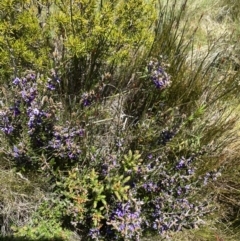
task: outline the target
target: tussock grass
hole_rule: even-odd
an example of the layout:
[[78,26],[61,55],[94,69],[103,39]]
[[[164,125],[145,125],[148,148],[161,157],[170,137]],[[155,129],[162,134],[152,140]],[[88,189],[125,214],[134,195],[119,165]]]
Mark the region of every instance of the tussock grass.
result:
[[28,222],[31,217],[32,213],[36,210],[40,202],[45,198],[45,194],[40,188],[38,182],[31,180],[31,181],[25,177],[19,172],[15,172],[14,170],[6,170],[0,169],[0,183],[1,187],[0,194],[0,217],[1,235],[6,235],[10,233],[13,226],[21,226]]
[[[206,122],[202,121],[203,126],[199,125],[199,128],[206,128],[212,122],[215,126],[220,121],[224,126],[224,121],[228,120],[233,117],[234,129],[230,126],[226,126],[217,130],[215,139],[216,143],[213,146],[218,142],[224,145],[220,147],[221,157],[212,157],[209,162],[204,160],[205,170],[210,170],[220,166],[223,169],[222,176],[215,184],[210,185],[208,192],[212,192],[215,197],[216,205],[218,208],[218,214],[208,228],[201,228],[196,231],[186,231],[176,237],[176,240],[239,240],[239,234],[238,226],[239,214],[239,168],[240,164],[239,149],[239,106],[237,86],[239,79],[239,62],[238,58],[239,46],[236,42],[238,35],[239,28],[236,26],[240,23],[236,17],[238,6],[238,1],[189,1],[186,16],[188,16],[189,22],[189,29],[198,28],[194,37],[194,46],[189,53],[188,62],[195,64],[199,63],[205,58],[204,69],[208,69],[210,65],[215,67],[211,69],[213,80],[209,74],[209,82],[206,83],[206,96],[202,95],[203,100],[209,93],[212,99],[208,113],[205,117]],[[213,81],[237,83],[231,87],[235,97],[226,98],[224,102],[215,102],[214,98],[218,99],[217,95],[218,91],[217,87],[213,92],[208,93],[207,86],[210,86]],[[219,112],[219,105],[222,104],[227,111],[223,111],[224,115]],[[206,136],[212,137],[213,133],[209,132]],[[226,130],[225,134],[221,133],[224,128]],[[219,118],[219,121],[215,122],[214,118]]]

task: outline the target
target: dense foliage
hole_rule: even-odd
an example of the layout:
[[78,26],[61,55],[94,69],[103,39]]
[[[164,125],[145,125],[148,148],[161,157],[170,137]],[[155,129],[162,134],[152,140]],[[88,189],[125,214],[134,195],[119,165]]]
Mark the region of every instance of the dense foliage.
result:
[[[2,0],[0,6],[1,90],[0,117],[2,170],[10,170],[20,176],[20,180],[37,186],[43,193],[32,210],[12,220],[3,210],[0,214],[8,222],[0,222],[2,234],[36,239],[60,237],[64,240],[70,239],[73,232],[78,236],[74,239],[103,240],[139,240],[142,236],[157,233],[162,238],[170,237],[171,233],[199,227],[205,224],[205,216],[214,213],[214,196],[207,186],[219,179],[229,157],[225,152],[235,139],[238,114],[234,111],[236,98],[239,89],[238,74],[228,75],[229,69],[221,64],[222,56],[217,56],[210,63],[205,60],[215,49],[214,44],[209,49],[206,57],[196,62],[188,61],[189,50],[194,44],[194,31],[190,41],[184,38],[184,33],[190,34],[180,22],[185,13],[187,1],[162,4],[156,1],[134,0],[125,1],[47,0]],[[34,192],[29,188],[23,192],[31,197]],[[222,71],[222,79],[213,74]],[[5,199],[0,196],[3,206],[7,205]]]

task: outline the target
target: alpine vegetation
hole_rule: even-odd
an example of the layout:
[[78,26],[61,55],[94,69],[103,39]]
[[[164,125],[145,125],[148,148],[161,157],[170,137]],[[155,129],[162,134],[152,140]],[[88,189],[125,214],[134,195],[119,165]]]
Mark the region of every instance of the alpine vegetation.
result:
[[226,220],[218,212],[221,204],[213,190],[220,184],[230,162],[237,159],[237,154],[233,154],[230,150],[238,135],[238,108],[237,99],[239,91],[238,71],[230,72],[232,62],[222,66],[220,54],[209,65],[208,56],[214,51],[216,42],[212,41],[205,58],[188,61],[195,45],[194,37],[198,30],[191,31],[186,18],[188,1],[158,1],[132,0],[126,1],[46,0],[2,0],[0,7],[0,57],[0,79],[1,83],[0,96],[0,153],[2,161],[0,165],[0,182],[6,192],[0,193],[0,218],[1,238],[19,238],[37,240],[141,240],[150,235],[160,240],[174,240],[174,235],[201,228],[208,227],[210,219],[217,214],[223,224]]

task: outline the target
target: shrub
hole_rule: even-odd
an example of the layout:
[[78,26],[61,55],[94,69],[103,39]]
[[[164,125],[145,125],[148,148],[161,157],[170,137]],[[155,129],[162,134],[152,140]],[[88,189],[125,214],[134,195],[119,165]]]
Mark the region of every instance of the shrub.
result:
[[[46,176],[51,175],[53,183],[53,196],[58,194],[58,198],[47,203],[53,208],[45,210],[44,217],[50,216],[55,224],[73,228],[83,235],[87,234],[90,238],[96,239],[101,238],[110,239],[114,238],[127,240],[140,237],[143,232],[157,230],[163,237],[171,230],[177,231],[185,227],[193,227],[199,223],[199,216],[209,211],[208,204],[199,203],[191,200],[201,181],[193,175],[195,171],[191,164],[197,156],[193,154],[186,158],[182,157],[179,161],[172,157],[165,151],[165,155],[160,156],[148,156],[141,159],[141,155],[138,151],[125,153],[125,149],[118,144],[119,148],[111,154],[103,153],[98,148],[87,150],[85,134],[87,130],[80,126],[62,122],[61,113],[58,107],[61,103],[57,105],[51,97],[60,80],[53,77],[46,82],[32,73],[22,78],[15,78],[12,83],[12,95],[16,97],[10,108],[4,108],[1,113],[1,128],[11,149],[6,153],[19,170],[35,171],[44,170]],[[168,83],[167,75],[160,66],[156,65],[157,70],[149,69],[153,87],[158,89],[166,86],[159,83]],[[168,131],[163,131],[159,138],[159,144],[165,146],[177,132],[176,133]],[[36,235],[34,225],[19,230],[17,235],[30,234]],[[38,210],[36,233],[45,228],[44,220],[39,219],[41,215]],[[82,152],[85,148],[87,151],[84,156]],[[191,190],[191,199],[188,198]]]

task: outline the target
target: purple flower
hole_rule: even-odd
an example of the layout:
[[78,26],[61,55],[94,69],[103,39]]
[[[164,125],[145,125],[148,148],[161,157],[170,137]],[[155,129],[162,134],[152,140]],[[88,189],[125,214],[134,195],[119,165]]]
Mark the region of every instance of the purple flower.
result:
[[153,222],[153,226],[152,226],[154,230],[157,230],[158,228],[158,226],[156,222]]
[[[133,237],[137,234],[137,230],[140,230],[142,220],[140,216],[140,208],[132,207],[128,201],[127,203],[123,204],[122,203],[118,203],[116,208],[113,212],[111,216],[110,215],[111,222],[116,229],[116,230],[121,232],[125,230],[124,234],[131,238],[132,237]],[[136,206],[140,204],[140,202],[136,202]]]
[[27,96],[27,93],[24,89],[22,92],[21,90],[22,99],[23,97],[24,101]]
[[20,115],[21,113],[18,107],[15,107],[14,110],[14,116]]
[[83,106],[85,107],[90,105],[91,104],[90,100],[86,99],[84,99],[83,102]]
[[178,187],[177,192],[178,195],[181,195],[182,194],[182,190],[181,187]]
[[17,103],[19,102],[15,103],[14,107],[10,107],[10,110],[13,111],[13,115],[16,116],[21,114],[20,110],[19,109],[19,103]]
[[87,93],[83,93],[82,96],[82,103],[84,107],[86,107],[90,105],[91,105],[92,101],[91,95]]
[[78,133],[82,138],[84,135],[84,130],[82,129],[81,128],[78,132]]
[[166,72],[164,70],[159,64],[158,62],[150,61],[148,67],[148,71],[150,75],[150,77],[154,84],[157,89],[163,89],[167,87],[170,83],[170,79]]
[[193,168],[189,168],[187,171],[188,175],[193,175],[195,171],[194,170]]
[[74,159],[75,158],[75,154],[73,153],[69,153],[68,156],[70,159]]
[[27,79],[26,78],[22,78],[22,83],[24,86],[27,82]]
[[36,108],[33,109],[33,114],[35,115],[39,115],[40,111]]
[[31,73],[29,76],[29,77],[31,80],[35,80],[36,76],[35,74]]
[[13,81],[14,86],[15,85],[18,85],[20,82],[20,80],[17,76]]
[[29,118],[28,125],[31,130],[34,126],[34,120],[35,120],[34,116],[32,116]]
[[14,144],[13,151],[13,156],[16,158],[20,157],[19,156],[19,150]]
[[150,153],[147,157],[149,158],[147,159],[152,159],[153,157],[152,153],[151,155]]
[[122,147],[124,143],[122,142],[124,142],[122,138],[120,139],[118,139],[116,143],[116,146],[121,147]]
[[91,228],[88,235],[93,239],[98,239],[98,238],[100,234],[100,232],[98,228]]
[[115,212],[116,216],[119,217],[123,217],[124,215],[124,211],[122,209],[118,208]]
[[155,184],[151,182],[147,182],[149,183],[145,183],[144,182],[143,187],[145,190],[145,191],[150,192],[156,192],[158,190],[158,186]]
[[6,134],[11,134],[12,133],[14,129],[13,126],[9,125],[1,128],[0,127],[1,131],[2,131]]
[[51,90],[55,90],[56,89],[55,85],[54,85],[50,83],[49,83],[46,85],[47,89]]
[[49,146],[55,149],[59,149],[61,146],[61,140],[52,140],[54,141],[49,141]]
[[153,81],[157,89],[161,89],[164,88],[165,84],[165,81],[156,79],[153,79]]
[[21,93],[23,100],[29,104],[31,104],[31,102],[35,99],[37,92],[35,88],[31,87],[27,92],[25,89],[21,91]]
[[185,158],[182,157],[176,167],[178,169],[184,168],[186,166],[185,163]]

